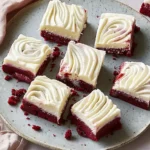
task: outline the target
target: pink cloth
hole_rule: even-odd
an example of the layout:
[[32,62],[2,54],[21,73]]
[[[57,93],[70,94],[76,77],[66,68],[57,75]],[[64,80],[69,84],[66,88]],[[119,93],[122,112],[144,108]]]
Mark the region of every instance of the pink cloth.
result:
[[24,150],[25,144],[26,146],[27,141],[26,141],[18,136],[18,135],[14,133],[9,129],[7,128],[1,118],[0,119],[0,150]]
[[[26,141],[18,136],[18,135],[9,130],[4,124],[4,123],[0,117],[0,150],[23,150],[25,145],[26,145]],[[33,0],[0,0],[0,32],[0,44],[1,44],[3,40],[6,33],[6,24],[7,22],[6,15],[12,11],[16,9],[18,9],[26,5]]]
[[1,10],[0,15],[0,44],[1,44],[3,40],[6,33],[6,25],[7,21],[6,16],[7,14],[14,10],[22,7],[26,5],[30,2],[34,0],[0,0],[0,12]]

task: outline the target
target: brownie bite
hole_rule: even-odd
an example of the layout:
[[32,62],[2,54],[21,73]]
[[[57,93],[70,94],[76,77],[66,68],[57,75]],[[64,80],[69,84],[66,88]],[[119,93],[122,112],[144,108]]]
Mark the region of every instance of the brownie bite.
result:
[[69,5],[64,2],[62,2],[59,0],[52,0],[54,1],[50,1],[46,11],[43,17],[42,21],[40,25],[40,29],[41,35],[46,40],[54,42],[65,45],[67,45],[69,41],[73,40],[77,42],[79,40],[82,33],[82,32],[86,26],[87,18],[87,12],[82,6],[74,5],[76,4]]
[[102,49],[100,50],[105,50],[107,53],[120,55],[131,56],[132,56],[133,50],[133,38],[135,27],[135,19],[133,16],[129,15],[112,13],[103,13],[100,18],[99,24],[96,37],[95,44],[95,48]]
[[68,45],[67,51],[64,58],[62,60],[60,64],[60,68],[59,73],[58,73],[56,78],[61,81],[65,83],[69,86],[75,88],[75,89],[80,91],[91,92],[96,86],[98,77],[105,57],[105,53],[104,51],[100,51],[96,49],[81,43],[76,43],[72,41],[70,41]]

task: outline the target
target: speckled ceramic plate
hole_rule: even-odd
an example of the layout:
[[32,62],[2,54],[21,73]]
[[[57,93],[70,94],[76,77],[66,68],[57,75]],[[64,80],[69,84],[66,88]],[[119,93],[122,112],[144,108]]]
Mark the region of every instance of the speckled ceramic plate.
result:
[[[34,116],[30,115],[30,120],[27,120],[19,106],[13,107],[7,104],[8,97],[11,95],[11,88],[28,88],[29,85],[24,83],[19,83],[15,80],[9,81],[9,82],[4,80],[5,75],[0,69],[0,80],[1,84],[0,89],[0,113],[3,118],[10,128],[21,136],[30,141],[43,146],[53,149],[66,149],[78,150],[82,149],[86,150],[90,150],[94,148],[94,150],[106,149],[110,149],[119,147],[124,144],[129,142],[137,137],[149,126],[150,122],[150,112],[136,107],[127,103],[114,98],[111,98],[116,105],[121,109],[122,113],[122,121],[123,126],[122,130],[116,132],[112,135],[107,137],[102,138],[99,142],[94,142],[88,139],[79,136],[75,130],[75,127],[68,123],[63,126],[58,126],[45,120],[39,118]],[[134,15],[137,21],[137,25],[141,27],[141,31],[136,36],[136,40],[138,44],[136,49],[135,54],[132,58],[122,57],[117,58],[117,60],[113,60],[111,55],[107,55],[101,72],[98,81],[98,86],[107,96],[112,85],[111,79],[113,78],[113,73],[114,67],[118,66],[124,61],[141,61],[149,65],[150,65],[150,22],[140,14],[128,7],[120,3],[113,0],[83,0],[85,1],[77,0],[64,0],[68,3],[73,3],[81,5],[88,10],[88,24],[84,34],[81,39],[81,42],[85,43],[91,46],[93,46],[99,19],[96,17],[101,15],[101,13],[108,12],[123,13],[127,14]],[[8,27],[7,35],[3,43],[0,47],[0,59],[1,65],[5,56],[6,56],[13,41],[17,38],[19,34],[23,34],[28,36],[32,36],[38,39],[42,39],[38,30],[40,22],[48,4],[48,0],[43,0],[45,1],[40,1],[26,8],[19,13],[10,23]],[[51,67],[48,67],[44,74],[51,78],[55,78],[56,72],[57,74],[59,68],[60,58],[56,62],[56,66],[52,72],[49,71]],[[69,127],[73,132],[73,140],[67,141],[64,137],[64,133]],[[38,125],[42,127],[42,132],[37,132],[27,125],[29,124],[34,125],[32,124]],[[66,47],[60,47],[60,50],[65,52]],[[48,43],[52,47],[56,46],[56,44]],[[56,134],[55,138],[53,134]]]

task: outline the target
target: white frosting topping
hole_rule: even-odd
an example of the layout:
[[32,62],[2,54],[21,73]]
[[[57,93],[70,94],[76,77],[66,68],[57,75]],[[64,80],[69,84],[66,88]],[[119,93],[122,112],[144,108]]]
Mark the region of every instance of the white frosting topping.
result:
[[14,42],[12,45],[10,50],[7,56],[4,60],[4,63],[2,64],[7,64],[20,68],[24,70],[27,70],[31,72],[32,72],[35,76],[38,71],[40,67],[42,64],[52,52],[51,48],[46,44],[42,43],[42,41],[36,39],[31,37],[27,37],[23,35],[19,35],[19,36]]
[[144,3],[146,3],[150,4],[150,0],[144,0]]
[[87,14],[84,9],[80,6],[72,4],[73,5],[67,5],[66,3],[62,2],[59,0],[52,0],[54,1],[50,1],[50,2],[40,25],[40,30],[45,30],[53,33],[57,35],[65,37],[73,40],[77,40],[78,42],[81,33],[85,26],[85,24],[87,20]]
[[53,115],[57,117],[58,121],[59,120],[70,95],[71,95],[71,90],[69,87],[62,83],[56,80],[47,78],[46,76],[37,76],[34,81],[31,82],[31,84],[28,89],[26,95],[25,93],[24,99],[25,99],[32,104],[33,104],[40,108],[44,111]]
[[83,80],[83,81],[93,85],[95,87],[96,85],[98,76],[104,60],[105,56],[105,52],[103,51],[98,50],[86,45],[79,43],[76,44],[75,42],[71,41],[70,41],[68,45],[67,51],[65,56],[64,58],[61,62],[60,70],[58,75],[61,76],[62,76],[67,73],[70,73],[69,78],[75,80],[75,79],[79,80]]
[[132,96],[140,99],[148,103],[150,102],[150,66],[143,64],[145,63],[137,62],[125,62],[121,70],[120,74],[122,74],[120,78],[116,81],[113,87],[115,90],[123,92]]
[[72,114],[74,114],[75,115],[89,127],[95,135],[102,127],[103,127],[110,122],[116,118],[120,118],[121,114],[120,115],[120,110],[118,109],[116,105],[114,105],[112,101],[99,90],[94,90],[93,92],[86,97],[81,100],[73,105],[72,110],[71,108]]
[[122,14],[108,13],[104,13],[103,15],[102,13],[100,20],[95,43],[95,47],[98,48],[116,48],[120,49],[127,48],[131,48],[132,44],[132,37],[133,27],[135,24],[135,19],[133,16]]

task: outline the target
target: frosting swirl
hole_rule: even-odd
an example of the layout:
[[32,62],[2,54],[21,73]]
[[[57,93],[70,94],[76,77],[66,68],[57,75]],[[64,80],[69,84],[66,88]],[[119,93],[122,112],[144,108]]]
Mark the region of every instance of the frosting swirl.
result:
[[40,27],[40,30],[46,30],[57,34],[64,37],[68,36],[68,38],[74,39],[78,40],[86,22],[87,18],[87,16],[85,10],[80,6],[72,4],[73,5],[67,5],[66,3],[62,2],[59,0],[52,0],[54,1],[50,1],[50,2],[42,20]]
[[133,31],[133,27],[135,23],[135,19],[133,16],[121,14],[105,13],[106,14],[102,14],[100,19],[99,26],[97,33],[96,41],[95,43],[95,47],[99,47],[99,46],[103,48],[125,48],[130,47],[131,40],[132,36],[131,32]]
[[120,73],[121,74],[123,74],[122,77],[117,80],[116,81],[113,87],[113,89],[124,92],[131,95],[144,100],[148,102],[149,104],[150,98],[150,66],[143,64],[145,63],[137,62],[125,62],[122,66]]
[[66,73],[68,73],[70,74],[69,78],[73,79],[77,79],[82,80],[86,82],[95,86],[96,86],[97,79],[103,62],[105,56],[105,52],[103,51],[98,50],[86,45],[79,43],[76,44],[76,43],[72,41],[70,42],[69,42],[67,51],[65,56],[61,63],[60,72],[59,70],[59,75],[62,76]]
[[46,76],[37,76],[34,81],[33,81],[29,87],[27,92],[24,97],[24,99],[37,106],[43,110],[58,117],[58,121],[60,119],[62,112],[71,93],[71,89],[69,87],[62,83],[56,80],[47,78]]
[[10,51],[6,58],[4,59],[4,63],[7,64],[12,64],[16,66],[16,67],[20,67],[20,68],[28,70],[36,74],[38,70],[42,64],[51,53],[52,51],[50,47],[46,44],[43,44],[42,41],[36,39],[31,37],[27,37],[23,35],[19,35],[19,36],[14,42],[11,47]]
[[95,134],[104,126],[111,121],[117,117],[120,117],[120,110],[116,107],[118,106],[114,105],[112,101],[99,90],[94,90],[93,92],[86,97],[84,98],[80,101],[73,105],[72,109],[71,110],[73,114],[74,114],[80,119],[87,125],[91,128],[94,134]]

